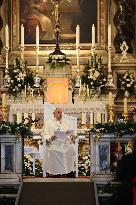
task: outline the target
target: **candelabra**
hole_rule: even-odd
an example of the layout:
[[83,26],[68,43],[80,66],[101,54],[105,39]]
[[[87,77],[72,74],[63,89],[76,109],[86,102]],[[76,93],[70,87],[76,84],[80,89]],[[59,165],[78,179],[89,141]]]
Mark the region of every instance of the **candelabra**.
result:
[[87,86],[84,82],[84,84],[80,86],[79,91],[79,96],[84,102],[88,99],[86,98],[90,98],[90,91],[88,85]]
[[21,45],[18,47],[18,49],[20,52],[20,56],[23,61],[24,59],[24,47],[25,49],[24,45],[25,44]]
[[3,116],[3,121],[6,122],[8,121],[8,108],[7,107],[3,107],[1,108]]
[[34,86],[35,88],[39,88],[40,86],[40,82],[41,78],[39,76],[39,47],[37,44],[35,49],[36,53],[36,71],[35,75],[36,73],[34,81]]
[[94,56],[95,52],[95,47],[96,46],[92,45],[91,50],[91,55]]
[[116,88],[113,82],[113,77],[111,67],[111,48],[112,47],[108,46],[108,75],[107,82],[105,86],[107,90],[111,90],[115,92]]
[[75,87],[77,87],[77,88],[81,86],[81,82],[80,71],[80,65],[79,58],[80,52],[79,39],[80,33],[80,29],[79,25],[77,25],[76,30],[76,46],[77,60],[77,74],[76,78]]
[[77,72],[76,80],[75,85],[75,87],[80,89],[81,85],[81,78],[79,72]]
[[127,113],[123,113],[124,121],[127,122],[128,120],[128,113],[126,112]]
[[4,83],[4,87],[7,88],[9,87],[10,78],[8,74],[8,57],[9,47],[4,47],[6,54],[6,65],[5,72]]
[[109,122],[112,123],[114,122],[114,106],[113,105],[109,105],[108,109],[109,113]]

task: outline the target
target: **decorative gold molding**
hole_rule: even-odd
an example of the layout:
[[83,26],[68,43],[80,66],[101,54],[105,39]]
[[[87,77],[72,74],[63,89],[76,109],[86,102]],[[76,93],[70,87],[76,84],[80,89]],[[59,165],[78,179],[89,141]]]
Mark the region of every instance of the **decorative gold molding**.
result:
[[99,3],[99,11],[98,9],[99,15],[99,19],[98,17],[99,23],[99,39],[100,37],[99,41],[99,45],[101,46],[104,46],[106,41],[105,30],[106,32],[106,13],[107,15],[106,9],[106,5],[105,7],[106,3],[106,0],[100,0]]

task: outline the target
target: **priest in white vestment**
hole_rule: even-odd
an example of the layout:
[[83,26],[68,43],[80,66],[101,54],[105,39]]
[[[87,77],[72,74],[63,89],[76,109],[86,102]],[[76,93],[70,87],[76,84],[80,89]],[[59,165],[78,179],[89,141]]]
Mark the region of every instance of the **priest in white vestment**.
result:
[[[62,174],[60,175],[71,173],[69,172],[74,172],[74,141],[76,137],[73,131],[70,131],[70,124],[67,119],[63,119],[62,114],[62,109],[60,108],[56,108],[53,114],[54,114],[54,118],[49,120],[45,122],[44,135],[44,139],[46,139],[46,149],[43,153],[44,157],[43,166],[43,177],[44,175],[44,169],[48,173],[52,175],[57,175]],[[61,131],[65,133],[67,133],[66,137],[60,137],[55,136],[56,131]]]

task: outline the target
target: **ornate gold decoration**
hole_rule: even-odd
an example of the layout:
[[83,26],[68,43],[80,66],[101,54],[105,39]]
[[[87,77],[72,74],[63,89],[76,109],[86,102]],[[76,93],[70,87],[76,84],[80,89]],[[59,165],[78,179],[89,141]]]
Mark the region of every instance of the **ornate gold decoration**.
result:
[[124,121],[127,122],[129,118],[127,117],[129,116],[128,113],[124,113],[123,115],[124,117]]
[[114,106],[113,105],[108,107],[109,115],[109,122],[112,123],[114,122]]
[[103,135],[99,132],[98,131],[95,135],[95,142],[97,143],[102,136]]
[[80,86],[79,91],[79,96],[85,103],[87,99],[90,99],[90,91],[88,85],[87,86],[84,82],[84,84]]
[[126,41],[122,41],[124,42],[121,44],[120,48],[122,52],[122,56],[120,60],[120,62],[128,62],[127,53],[127,52],[129,48],[126,43]]
[[3,121],[7,122],[8,120],[8,108],[7,107],[3,107],[1,108],[3,116]]
[[98,14],[99,18],[99,36],[100,36],[99,40],[100,42],[98,43],[101,43],[99,44],[103,46],[106,41],[105,30],[106,25],[105,27],[106,23],[106,9],[105,4],[106,6],[106,0],[100,0],[98,1],[99,3],[99,7],[98,5],[99,11],[98,10],[99,14],[98,12],[99,16]]

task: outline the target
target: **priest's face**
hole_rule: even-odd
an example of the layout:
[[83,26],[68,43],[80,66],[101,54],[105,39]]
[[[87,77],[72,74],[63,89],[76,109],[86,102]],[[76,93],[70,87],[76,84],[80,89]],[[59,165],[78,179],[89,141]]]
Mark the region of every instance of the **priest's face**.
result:
[[60,121],[62,118],[62,109],[60,108],[56,108],[55,113],[54,111],[54,116],[56,120]]

